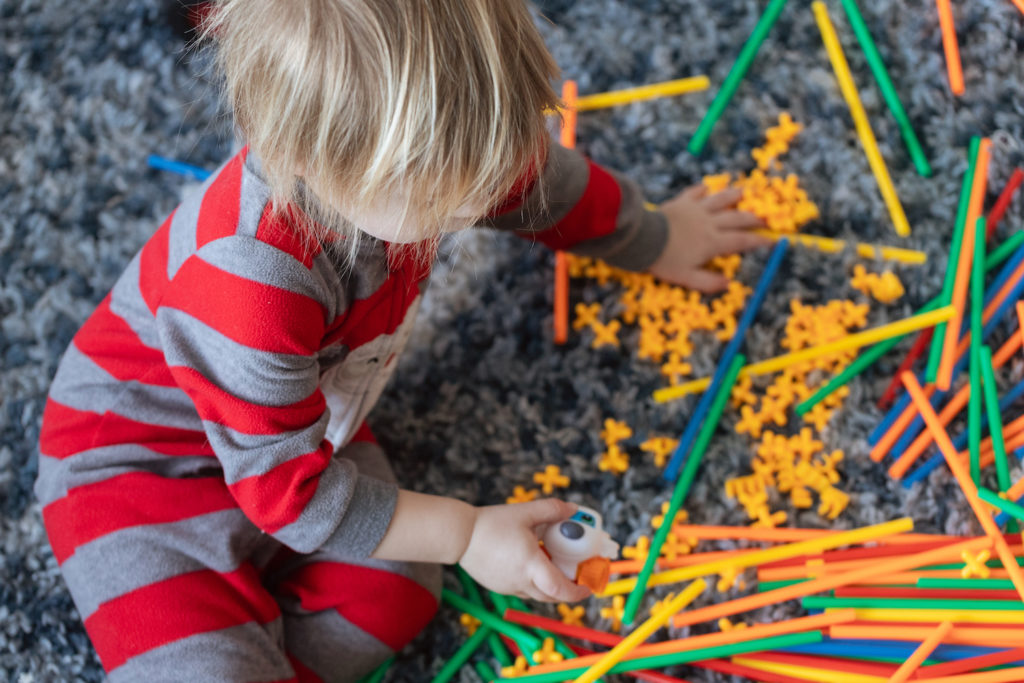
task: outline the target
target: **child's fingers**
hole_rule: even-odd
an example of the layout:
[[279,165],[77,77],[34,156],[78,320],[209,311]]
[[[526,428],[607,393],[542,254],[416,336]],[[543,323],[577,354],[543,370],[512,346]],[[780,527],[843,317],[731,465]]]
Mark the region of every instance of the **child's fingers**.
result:
[[681,199],[698,200],[707,195],[707,187],[701,183],[698,184],[694,185],[687,188],[677,195],[676,199]]
[[561,500],[552,498],[547,498],[513,505],[510,509],[519,515],[524,524],[532,528],[544,524],[550,524],[567,519],[575,513],[577,506]]
[[714,216],[714,225],[721,230],[734,230],[760,228],[764,228],[764,222],[761,218],[754,214],[746,211],[723,211]]
[[712,212],[720,211],[733,206],[743,197],[743,190],[740,188],[729,188],[705,197],[702,202],[706,209]]
[[685,287],[707,293],[714,293],[725,290],[728,286],[728,279],[719,273],[702,269],[692,269],[679,274],[669,274],[655,273],[659,278]]
[[717,244],[722,253],[733,253],[750,251],[771,245],[773,241],[765,237],[754,233],[739,230],[720,233],[717,240]]
[[576,602],[586,597],[591,591],[587,588],[576,584],[570,580],[551,562],[545,558],[534,563],[531,569],[531,581],[534,588],[542,595],[540,599],[550,602]]

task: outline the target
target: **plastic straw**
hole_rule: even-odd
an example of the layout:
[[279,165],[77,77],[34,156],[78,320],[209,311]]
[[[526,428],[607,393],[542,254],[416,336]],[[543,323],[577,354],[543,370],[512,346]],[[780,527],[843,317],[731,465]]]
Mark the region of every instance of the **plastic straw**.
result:
[[478,605],[446,588],[442,588],[442,600],[457,609],[470,614],[487,626],[517,642],[522,642],[530,652],[538,650],[543,646],[540,639],[515,624],[511,624]]
[[[844,337],[838,340],[758,362],[745,367],[741,370],[739,376],[767,374],[781,370],[801,362],[869,345],[923,328],[930,327],[951,317],[954,308],[946,306],[929,312],[916,315]],[[705,377],[672,387],[668,387],[656,390],[653,395],[656,402],[663,403],[705,389],[711,382],[711,378]]]
[[[564,251],[558,250],[555,254],[554,289],[553,300],[553,321],[554,326],[553,339],[554,343],[559,345],[567,343],[569,324],[569,285],[568,260]],[[575,147],[576,137],[577,111],[576,106],[578,87],[575,80],[565,80],[562,89],[562,99],[564,106],[562,113],[562,125],[560,136],[562,146],[571,149]]]
[[147,162],[150,167],[160,170],[168,171],[196,179],[200,181],[204,181],[210,177],[212,173],[202,168],[156,155],[148,155]]
[[802,599],[802,606],[809,609],[859,608],[890,609],[926,610],[991,611],[1024,611],[1024,603],[1018,599],[1002,600],[986,599],[913,598],[862,597],[809,596]]
[[965,91],[963,75],[958,44],[950,0],[936,0],[939,19],[950,87],[954,95],[962,95]]
[[714,126],[724,111],[754,59],[761,45],[786,4],[786,0],[771,0],[754,28],[752,33],[742,48],[735,62],[690,141],[687,150],[694,156],[701,154]]
[[982,346],[980,352],[980,367],[982,376],[986,411],[991,434],[999,489],[1004,492],[1009,489],[1011,485],[1008,462],[1003,435],[1003,427],[999,400],[996,393],[996,384],[991,351],[987,346]]
[[913,374],[908,372],[903,375],[905,385],[914,402],[918,407],[928,427],[932,432],[940,449],[986,534],[992,541],[997,553],[1014,584],[1015,588],[1024,600],[1024,576],[1002,535],[978,497],[977,490],[954,449],[947,432],[939,422],[935,412],[925,398],[919,384]]
[[[889,260],[908,265],[919,265],[927,262],[927,254],[921,251],[891,246],[856,242],[853,246],[858,256],[869,259],[878,259]],[[804,233],[781,233],[763,229],[756,229],[754,233],[776,241],[783,238],[790,239],[793,244],[816,249],[825,253],[839,253],[850,244],[845,240]]]
[[734,658],[733,661],[739,665],[762,671],[781,674],[807,681],[828,681],[832,683],[885,683],[886,678],[882,677],[843,672],[832,669],[826,669],[776,662],[772,662],[749,658]]
[[978,489],[978,496],[985,502],[998,508],[1009,515],[1019,520],[1024,521],[1024,506],[1002,498],[998,494],[983,487]]
[[1024,170],[1016,167],[1011,176],[987,217],[987,238],[991,238],[1003,216],[1008,208],[1017,190],[1024,181]]
[[709,383],[710,387],[702,396],[688,422],[676,448],[671,457],[663,473],[665,480],[671,482],[675,480],[689,452],[693,441],[713,401],[733,359],[739,351],[748,330],[752,324],[783,259],[789,244],[788,239],[782,239],[775,246],[732,337],[721,354],[714,374]]
[[704,90],[710,87],[710,82],[707,76],[700,75],[690,77],[584,96],[577,98],[575,110],[579,112],[611,107],[653,98],[671,96]]
[[971,332],[969,374],[970,391],[968,409],[968,426],[970,462],[970,470],[975,486],[980,485],[980,444],[983,404],[981,374],[982,314],[984,295],[984,273],[983,269],[985,224],[983,218],[979,218],[974,225],[974,252],[971,264],[970,283],[971,305],[970,326]]
[[812,3],[812,8],[827,52],[844,98],[847,104],[872,171],[878,184],[898,236],[904,237],[910,235],[910,227],[870,125],[840,43],[828,14],[825,4],[819,0]]
[[937,387],[945,392],[949,389],[952,379],[955,351],[958,343],[960,326],[964,314],[969,280],[970,264],[973,258],[974,236],[974,222],[981,213],[981,207],[987,182],[987,171],[991,153],[991,141],[985,138],[980,142],[974,176],[972,182],[971,198],[964,230],[964,236],[953,289],[952,305],[956,308],[956,313],[946,327],[942,353],[935,381]]
[[[731,394],[738,372],[747,359],[741,352],[731,358],[723,381],[708,412],[708,415],[694,444],[693,450],[686,461],[683,471],[676,484],[666,512],[664,516],[664,520],[673,520],[686,497],[694,479],[698,467]],[[630,625],[633,621],[664,543],[672,529],[671,523],[663,523],[657,531],[645,559],[644,565],[635,581],[634,586],[625,604],[622,621]]]
[[842,5],[873,74],[878,84],[884,99],[897,124],[917,172],[924,177],[931,177],[932,170],[886,68],[855,0],[842,0]]
[[899,376],[903,371],[911,370],[916,362],[927,350],[934,335],[935,328],[920,331],[911,348],[897,369],[883,393],[875,404],[879,409],[884,410],[891,404],[901,386]]
[[[781,528],[676,524],[674,528],[676,535],[683,538],[695,538],[701,540],[740,540],[774,542],[793,542],[824,537],[842,532],[830,529],[779,527]],[[946,541],[951,542],[957,541],[960,537],[931,534],[912,534],[908,533],[877,539],[877,543],[885,545],[904,545]]]
[[930,679],[942,676],[950,676],[985,668],[998,666],[1024,659],[1024,648],[1014,648],[969,658],[923,667],[916,672],[916,679]]
[[[856,639],[866,639],[870,640],[883,639],[915,641],[923,641],[932,629],[926,625],[915,625],[881,622],[864,623],[844,624],[829,627],[829,638]],[[964,645],[979,645],[989,647],[1016,647],[1024,645],[1024,629],[994,626],[955,625],[945,642]]]
[[[966,225],[967,213],[970,201],[980,142],[980,138],[975,136],[970,139],[968,151],[968,165],[962,181],[954,227],[953,238],[947,262],[943,285],[940,295],[943,305],[948,305],[952,303],[954,285],[957,274],[956,266],[960,259]],[[932,341],[926,372],[927,382],[934,382],[938,371],[946,325],[944,324],[938,327]]]
[[440,671],[431,679],[431,683],[445,683],[455,676],[462,667],[482,644],[493,631],[489,626],[481,626],[477,629],[442,667]]
[[876,562],[866,568],[818,578],[770,591],[744,596],[737,599],[707,606],[678,615],[672,621],[677,628],[743,612],[845,585],[855,584],[880,574],[890,574],[952,558],[959,558],[962,551],[977,552],[991,546],[992,542],[989,538],[972,539],[919,553],[903,555],[889,560]]

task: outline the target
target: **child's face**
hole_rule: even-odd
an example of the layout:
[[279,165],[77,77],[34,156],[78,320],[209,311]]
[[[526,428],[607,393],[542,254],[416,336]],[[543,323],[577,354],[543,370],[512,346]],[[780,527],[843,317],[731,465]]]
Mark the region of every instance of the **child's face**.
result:
[[[360,230],[378,239],[393,243],[405,244],[419,242],[437,235],[438,230],[431,229],[431,221],[423,219],[421,215],[411,212],[403,217],[402,203],[395,201],[347,216],[353,225]],[[439,231],[444,234],[456,232],[471,227],[487,210],[467,204],[459,207],[454,215],[442,220]]]

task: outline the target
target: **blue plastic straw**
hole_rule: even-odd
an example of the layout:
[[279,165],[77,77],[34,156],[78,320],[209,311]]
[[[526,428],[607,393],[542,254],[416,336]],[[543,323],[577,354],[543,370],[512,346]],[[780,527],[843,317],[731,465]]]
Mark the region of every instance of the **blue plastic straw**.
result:
[[721,356],[710,384],[697,405],[663,474],[665,480],[671,482],[675,481],[690,451],[695,437],[727,372],[732,360],[741,348],[748,329],[752,324],[787,250],[789,242],[787,238],[782,238],[776,243],[751,299],[747,305],[733,335]]
[[149,155],[147,160],[150,167],[194,178],[201,181],[205,181],[212,173],[202,168],[191,165],[178,161],[161,157],[157,155]]
[[[871,658],[884,659],[893,658],[904,660],[908,658],[913,651],[917,649],[919,643],[900,641],[846,639],[826,639],[821,642],[781,647],[777,651],[839,657],[862,660]],[[952,645],[942,644],[931,653],[930,658],[945,661],[954,661],[1003,651],[1007,648],[961,645]],[[1016,666],[1024,666],[1024,660],[1012,664]]]

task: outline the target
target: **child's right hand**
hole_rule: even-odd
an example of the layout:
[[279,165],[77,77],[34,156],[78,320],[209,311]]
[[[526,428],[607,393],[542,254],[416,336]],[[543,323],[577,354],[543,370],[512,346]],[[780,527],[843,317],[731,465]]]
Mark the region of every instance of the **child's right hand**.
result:
[[474,579],[484,586],[499,593],[548,602],[576,602],[588,596],[592,593],[588,588],[575,584],[552,563],[539,545],[539,528],[570,518],[576,510],[576,505],[555,499],[543,499],[529,502],[476,508],[476,515],[470,539],[459,563]]

